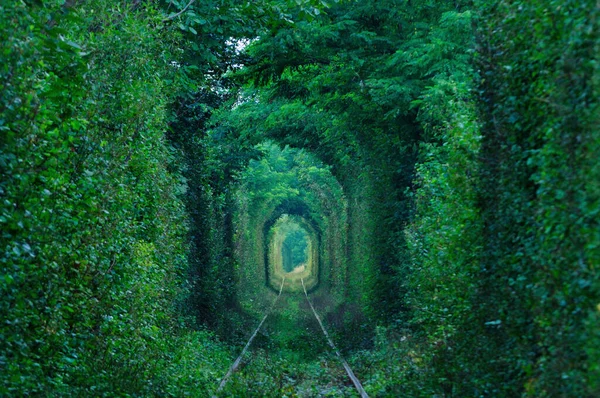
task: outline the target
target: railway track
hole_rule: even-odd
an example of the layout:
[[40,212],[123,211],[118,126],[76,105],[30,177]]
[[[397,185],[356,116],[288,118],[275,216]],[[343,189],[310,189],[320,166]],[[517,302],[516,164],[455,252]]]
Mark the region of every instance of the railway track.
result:
[[[352,384],[358,394],[361,398],[368,397],[361,383],[339,351],[331,338],[310,299],[302,279],[302,284],[304,291],[304,296],[310,309],[309,314],[304,310],[307,319],[312,316],[313,319],[318,327],[311,327],[314,333],[307,332],[303,334],[303,338],[308,339],[321,339],[321,341],[310,342],[316,347],[323,347],[323,353],[320,360],[328,364],[332,358],[343,367],[343,372],[339,369],[340,376],[345,373],[348,379]],[[268,339],[270,335],[265,332],[261,333],[261,329],[265,329],[265,323],[270,316],[280,300],[285,282],[283,278],[278,294],[271,305],[265,313],[259,324],[250,337],[240,354],[233,363],[225,375],[221,380],[218,387],[213,396],[215,398],[221,395],[225,392],[225,387],[240,367],[241,363],[246,368],[252,366],[252,354],[245,359],[249,350],[257,335],[264,336]],[[249,396],[254,392],[248,391]],[[345,382],[349,389],[350,385]],[[275,369],[276,372],[282,369]],[[308,306],[303,305],[305,309]],[[318,329],[321,333],[317,332]]]

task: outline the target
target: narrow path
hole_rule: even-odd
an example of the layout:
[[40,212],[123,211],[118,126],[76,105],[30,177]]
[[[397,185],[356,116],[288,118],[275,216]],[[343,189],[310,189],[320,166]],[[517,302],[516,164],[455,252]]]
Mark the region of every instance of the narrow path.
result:
[[[277,296],[241,352],[221,381],[212,398],[223,396],[274,397],[291,394],[300,397],[333,396],[353,396],[368,397],[362,385],[333,342],[308,295],[303,279],[301,280],[305,295],[300,294],[282,295],[285,280],[281,285]],[[325,339],[319,337],[320,331],[325,335]]]
[[252,335],[243,349],[241,353],[238,357],[234,362],[226,374],[223,378],[218,388],[212,398],[216,398],[216,394],[220,393],[233,373],[236,371],[239,366],[244,355],[250,346],[252,342],[261,328],[263,324],[270,314],[275,306],[281,295],[285,281],[283,277],[279,292],[277,296],[269,309],[265,314],[258,326]]
[[314,315],[318,322],[326,338],[329,345],[335,353],[338,358],[343,365],[349,377],[362,398],[368,398],[368,395],[364,389],[361,383],[356,376],[345,359],[341,355],[339,351],[331,339],[315,309],[314,308],[308,296],[304,283],[303,279],[301,279],[302,284],[306,298]]

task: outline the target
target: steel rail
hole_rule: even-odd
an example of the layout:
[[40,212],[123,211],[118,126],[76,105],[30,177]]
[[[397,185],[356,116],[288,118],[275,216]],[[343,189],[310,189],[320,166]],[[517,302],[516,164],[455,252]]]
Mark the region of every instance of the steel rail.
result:
[[353,383],[356,389],[362,398],[367,398],[369,397],[362,385],[352,370],[347,362],[342,356],[330,337],[309,298],[305,287],[303,279],[301,279],[302,284],[306,298],[314,315],[318,322],[326,338],[329,345],[335,353],[338,358],[344,367],[349,377]]
[[285,278],[283,278],[278,295],[273,302],[271,306],[265,314],[258,326],[246,344],[241,353],[231,366],[226,374],[221,381],[218,388],[212,398],[216,398],[218,393],[220,393],[233,373],[237,370],[241,362],[243,357],[254,339],[264,323],[272,311],[280,297],[282,292],[285,281]]

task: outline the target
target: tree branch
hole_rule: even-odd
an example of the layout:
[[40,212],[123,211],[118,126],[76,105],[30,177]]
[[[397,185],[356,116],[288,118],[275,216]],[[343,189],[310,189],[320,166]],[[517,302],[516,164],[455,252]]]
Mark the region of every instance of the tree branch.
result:
[[163,18],[163,22],[166,22],[171,20],[179,16],[187,10],[195,1],[196,0],[190,0],[186,6],[179,12],[164,19]]

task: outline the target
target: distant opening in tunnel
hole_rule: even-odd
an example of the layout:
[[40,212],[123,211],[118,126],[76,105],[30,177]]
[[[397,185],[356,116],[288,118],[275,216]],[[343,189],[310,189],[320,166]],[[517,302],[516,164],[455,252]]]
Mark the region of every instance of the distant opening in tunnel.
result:
[[306,268],[308,257],[308,239],[309,241],[308,233],[301,227],[297,225],[298,229],[293,229],[289,232],[282,245],[283,270],[287,273],[297,273],[301,272]]
[[267,256],[266,260],[267,282],[274,291],[278,289],[284,277],[286,281],[284,291],[302,291],[302,280],[309,291],[318,285],[319,273],[319,247],[318,236],[312,224],[301,216],[286,214],[282,214],[270,228],[268,233]]
[[[278,293],[284,278],[286,282],[282,291],[303,293],[303,281],[308,293],[330,292],[333,286],[343,286],[346,280],[346,255],[348,203],[341,185],[332,173],[332,169],[308,151],[266,141],[257,145],[256,149],[263,154],[263,158],[249,161],[248,167],[240,176],[241,185],[236,193],[236,210],[233,215],[235,256],[239,263],[236,273],[238,293],[248,304],[262,287],[268,288],[271,293]],[[294,223],[303,229],[305,238],[298,242],[301,246],[295,250],[292,240],[284,230]]]

